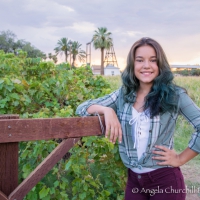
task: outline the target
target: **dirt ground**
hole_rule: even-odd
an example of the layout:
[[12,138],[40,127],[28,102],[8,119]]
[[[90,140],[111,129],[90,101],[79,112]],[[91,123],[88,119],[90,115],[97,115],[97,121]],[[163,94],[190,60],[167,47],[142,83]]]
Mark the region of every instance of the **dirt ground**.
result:
[[195,165],[196,164],[189,163],[188,165],[188,163],[182,166],[181,167],[182,172],[185,180],[185,183],[188,189],[189,189],[186,196],[186,200],[200,200],[200,168]]

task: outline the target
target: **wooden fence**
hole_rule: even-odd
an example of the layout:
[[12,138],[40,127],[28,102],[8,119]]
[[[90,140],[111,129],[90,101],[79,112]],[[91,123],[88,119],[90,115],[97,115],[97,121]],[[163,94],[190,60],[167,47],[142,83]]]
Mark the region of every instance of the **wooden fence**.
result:
[[[0,115],[0,184],[0,200],[22,200],[27,194],[55,165],[73,146],[82,136],[102,135],[100,124],[97,116],[93,117],[85,117],[63,118],[34,119],[19,119],[19,115]],[[47,140],[60,138],[65,139],[36,167],[36,169],[20,184],[18,184],[18,143],[22,141]],[[102,122],[105,127],[103,116],[101,118]]]

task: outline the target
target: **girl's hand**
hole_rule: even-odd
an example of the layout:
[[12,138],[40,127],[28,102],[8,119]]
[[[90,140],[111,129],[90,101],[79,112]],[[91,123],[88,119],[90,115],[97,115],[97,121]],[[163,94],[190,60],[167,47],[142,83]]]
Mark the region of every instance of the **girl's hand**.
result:
[[163,146],[161,146],[155,145],[156,148],[163,150],[164,151],[152,151],[152,153],[159,155],[161,156],[155,156],[151,158],[157,160],[162,160],[162,162],[157,162],[158,165],[167,165],[175,167],[178,167],[184,164],[182,163],[179,155],[173,150],[171,150]]
[[114,145],[115,144],[117,137],[120,144],[122,141],[122,133],[121,126],[118,119],[116,114],[114,110],[112,108],[106,107],[104,109],[104,114],[106,129],[105,136],[107,139],[109,135],[110,137],[110,143],[111,141]]

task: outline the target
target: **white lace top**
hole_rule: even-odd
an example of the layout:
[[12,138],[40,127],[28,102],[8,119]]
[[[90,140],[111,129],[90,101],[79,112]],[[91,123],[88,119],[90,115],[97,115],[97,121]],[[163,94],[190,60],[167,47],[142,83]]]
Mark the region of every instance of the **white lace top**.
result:
[[[148,112],[149,111],[138,112],[133,106],[132,109],[132,118],[129,122],[130,125],[132,125],[132,133],[134,144],[134,148],[138,149],[137,150],[138,161],[141,158],[143,153],[145,153],[148,141],[149,136],[150,122],[150,118]],[[152,171],[155,170],[151,168],[147,168],[143,167],[142,169],[134,168],[131,170],[137,173],[143,173]]]

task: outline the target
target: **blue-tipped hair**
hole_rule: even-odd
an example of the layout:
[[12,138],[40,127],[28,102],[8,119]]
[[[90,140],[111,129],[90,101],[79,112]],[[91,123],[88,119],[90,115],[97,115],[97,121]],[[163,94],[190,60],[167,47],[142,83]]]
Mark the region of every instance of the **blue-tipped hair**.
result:
[[150,115],[152,118],[160,113],[163,113],[167,111],[172,112],[176,110],[177,106],[177,101],[175,87],[176,87],[173,81],[174,76],[171,70],[165,54],[162,48],[158,42],[150,38],[145,37],[135,42],[131,48],[127,58],[127,65],[125,69],[122,74],[122,79],[124,91],[125,96],[124,97],[126,102],[132,102],[132,94],[138,90],[140,85],[139,81],[136,77],[134,73],[134,67],[135,53],[137,48],[147,45],[153,47],[156,53],[157,60],[157,64],[159,69],[159,74],[154,80],[153,85],[150,92],[146,97],[145,101],[144,110],[149,109]]

